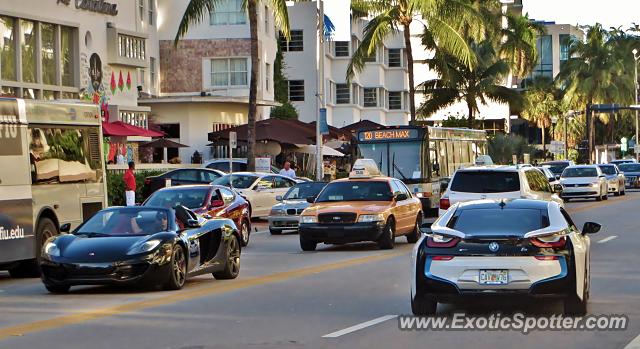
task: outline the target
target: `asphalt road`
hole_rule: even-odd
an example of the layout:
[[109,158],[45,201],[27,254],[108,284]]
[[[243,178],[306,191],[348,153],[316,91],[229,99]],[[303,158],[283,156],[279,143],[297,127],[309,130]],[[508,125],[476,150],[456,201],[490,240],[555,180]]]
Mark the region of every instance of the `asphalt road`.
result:
[[[6,273],[0,272],[0,349],[38,348],[91,349],[159,348],[186,349],[227,348],[515,348],[633,348],[630,344],[640,333],[640,236],[640,192],[631,192],[625,197],[612,197],[606,202],[572,202],[566,205],[577,224],[592,220],[603,224],[603,230],[592,238],[592,282],[590,314],[625,314],[630,318],[627,331],[591,332],[538,331],[526,335],[513,331],[400,331],[395,315],[410,314],[409,289],[411,245],[399,237],[394,251],[379,251],[374,244],[358,244],[343,246],[320,246],[317,252],[300,252],[297,235],[271,236],[263,231],[253,234],[250,244],[242,253],[240,278],[220,282],[207,275],[189,280],[183,290],[171,292],[101,287],[76,287],[67,295],[49,295],[38,279],[10,279]],[[499,311],[507,313],[521,310],[533,314],[553,314],[561,306],[555,302],[537,301],[527,304],[493,302],[460,306],[440,305],[438,312],[442,314],[461,312],[484,314]]]

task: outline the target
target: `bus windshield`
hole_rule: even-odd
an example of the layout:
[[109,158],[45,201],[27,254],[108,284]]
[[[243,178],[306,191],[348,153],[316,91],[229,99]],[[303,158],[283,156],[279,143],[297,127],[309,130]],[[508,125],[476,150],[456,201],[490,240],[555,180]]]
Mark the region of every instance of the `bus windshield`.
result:
[[425,177],[421,170],[421,141],[411,141],[409,142],[377,143],[359,145],[360,151],[363,158],[369,158],[375,160],[382,173],[388,176],[408,182],[419,180]]

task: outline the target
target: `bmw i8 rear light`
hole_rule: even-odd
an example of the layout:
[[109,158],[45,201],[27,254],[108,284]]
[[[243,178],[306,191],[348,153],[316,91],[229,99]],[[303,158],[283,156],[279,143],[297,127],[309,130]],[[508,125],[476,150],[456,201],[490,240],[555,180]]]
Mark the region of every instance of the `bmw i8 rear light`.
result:
[[557,236],[553,237],[543,237],[533,238],[530,240],[533,245],[537,247],[544,248],[563,248],[566,244],[566,237],[562,236],[558,237]]
[[542,255],[538,256],[534,256],[536,259],[542,261],[557,260],[559,259],[558,256],[546,255]]
[[441,197],[439,203],[439,205],[440,209],[445,210],[447,210],[450,206],[450,201],[448,197]]
[[448,261],[453,259],[455,257],[453,256],[443,256],[437,255],[439,256],[433,256],[430,258],[434,261]]
[[459,238],[455,238],[438,235],[431,235],[427,240],[427,247],[444,248],[450,248],[456,246],[460,240]]

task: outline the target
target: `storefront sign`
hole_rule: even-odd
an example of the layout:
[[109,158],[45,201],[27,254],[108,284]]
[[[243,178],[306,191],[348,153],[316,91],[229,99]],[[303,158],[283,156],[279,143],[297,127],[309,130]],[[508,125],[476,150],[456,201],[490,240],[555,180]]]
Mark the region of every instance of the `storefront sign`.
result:
[[[113,4],[102,0],[75,0],[75,8],[79,9],[115,16],[118,14],[117,4]],[[72,0],[56,0],[58,4],[63,4],[68,6]]]
[[270,157],[256,157],[255,160],[255,171],[257,172],[270,173],[271,171],[271,161]]
[[419,134],[418,130],[414,129],[393,129],[391,130],[380,130],[366,131],[360,132],[359,137],[359,141],[373,141],[396,140],[408,140],[418,138]]

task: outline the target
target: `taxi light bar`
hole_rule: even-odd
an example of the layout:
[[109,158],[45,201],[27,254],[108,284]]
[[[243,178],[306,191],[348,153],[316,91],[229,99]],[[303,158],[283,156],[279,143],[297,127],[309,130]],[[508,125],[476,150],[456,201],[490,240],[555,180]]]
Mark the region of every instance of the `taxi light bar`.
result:
[[455,257],[453,256],[443,256],[439,255],[437,256],[433,256],[430,258],[434,261],[448,261],[453,259]]
[[548,255],[540,255],[538,256],[534,256],[537,260],[544,261],[553,260],[557,260],[559,259],[558,256]]

